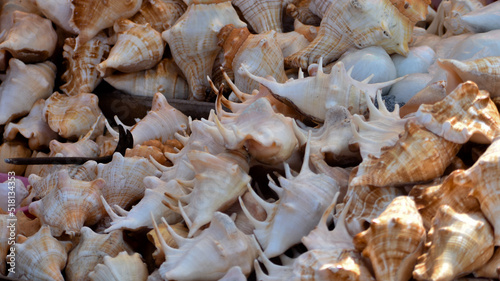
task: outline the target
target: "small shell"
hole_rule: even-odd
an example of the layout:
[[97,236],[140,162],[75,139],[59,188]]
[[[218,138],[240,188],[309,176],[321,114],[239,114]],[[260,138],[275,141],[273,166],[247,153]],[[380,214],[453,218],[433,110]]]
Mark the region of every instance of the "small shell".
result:
[[443,205],[439,209],[433,221],[433,225],[429,233],[429,243],[427,252],[418,258],[418,262],[413,273],[413,277],[418,280],[452,280],[459,276],[465,275],[483,266],[492,256],[494,252],[494,241],[492,228],[484,217],[481,212],[460,213],[456,212],[448,205]]
[[404,196],[400,196],[395,198],[377,218],[372,221],[369,229],[356,235],[353,239],[356,248],[361,251],[363,255],[369,258],[372,264],[377,280],[398,280],[403,281],[411,279],[413,270],[418,258],[422,253],[426,237],[426,231],[423,225],[422,219],[419,214],[414,202],[410,197]]
[[51,57],[55,50],[57,41],[57,35],[52,26],[52,22],[35,14],[18,11],[13,12],[13,26],[9,29],[5,39],[0,45],[0,50],[4,49],[11,53],[13,57],[21,60],[27,63],[42,62]]
[[[0,147],[0,159],[24,157],[27,158],[31,157],[31,150],[22,143],[18,141],[14,141],[10,142],[8,141],[3,143]],[[22,175],[26,169],[26,165],[20,165],[8,164],[3,161],[0,164],[0,173],[6,173],[13,172],[17,175]]]
[[157,31],[161,33],[166,30],[170,28],[182,15],[186,11],[187,5],[183,1],[179,0],[160,0],[158,1],[144,0],[141,8],[130,20],[138,24],[143,24],[148,23]]
[[450,141],[458,143],[464,143],[470,140],[474,142],[483,143],[491,143],[495,136],[500,135],[500,115],[495,105],[491,100],[488,93],[484,91],[479,91],[477,86],[474,82],[468,81],[460,85],[441,101],[431,105],[421,105],[416,115],[418,121],[431,131]]
[[103,79],[115,88],[131,95],[144,96],[153,97],[158,91],[168,99],[187,99],[189,95],[189,87],[181,71],[172,59],[164,59],[158,63],[155,67],[147,70],[130,73],[116,73],[106,77]]
[[73,18],[74,7],[71,0],[34,0],[37,6],[43,14],[45,16],[57,25],[62,28],[67,32],[73,34],[77,34],[78,30],[71,21],[72,16]]
[[122,252],[115,257],[105,256],[103,260],[103,264],[99,264],[95,267],[94,271],[89,273],[90,280],[95,281],[146,281],[148,274],[147,265],[143,262],[140,253],[135,253],[132,255],[128,255],[127,252]]
[[41,280],[63,281],[64,279],[61,270],[65,267],[67,259],[67,254],[72,246],[71,242],[61,242],[51,236],[51,228],[45,224],[37,233],[20,244],[21,236],[18,237],[18,243],[15,244],[16,262],[15,273],[9,273],[8,277],[17,278],[21,280]]
[[[48,61],[36,64],[25,64],[17,59],[13,58],[9,60],[9,66],[5,77],[0,85],[0,124],[4,124],[18,117],[26,115],[38,99],[46,99],[51,95],[54,84],[56,70],[56,66],[52,63]],[[22,100],[24,102],[18,102]]]
[[61,236],[64,232],[71,236],[80,233],[81,228],[85,225],[92,225],[98,222],[105,212],[99,198],[101,191],[105,184],[104,180],[98,179],[91,182],[87,182],[71,179],[67,170],[60,170],[58,173],[58,179],[57,186],[52,189],[47,195],[40,200],[32,203],[29,206],[30,213],[40,218],[42,223],[51,226],[51,231],[54,236]]
[[117,41],[110,51],[107,59],[97,65],[96,69],[102,76],[106,76],[110,69],[115,69],[122,72],[130,73],[145,70],[154,67],[162,58],[165,47],[165,43],[162,39],[160,33],[154,29],[147,23],[142,25],[138,24],[126,19],[121,19],[116,22],[113,27],[117,35]]
[[286,1],[280,0],[231,0],[232,4],[239,8],[243,16],[249,23],[253,29],[257,33],[262,33],[273,30],[277,32],[282,32],[282,22],[284,3]]

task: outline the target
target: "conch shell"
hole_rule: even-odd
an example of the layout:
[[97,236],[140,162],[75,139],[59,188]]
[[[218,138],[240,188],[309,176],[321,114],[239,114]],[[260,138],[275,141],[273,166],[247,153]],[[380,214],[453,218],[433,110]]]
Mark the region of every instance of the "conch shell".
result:
[[148,276],[148,272],[147,265],[143,262],[140,253],[135,253],[130,255],[124,251],[119,253],[116,257],[105,256],[103,260],[103,264],[98,264],[93,271],[89,273],[88,277],[93,281],[135,281],[146,280]]
[[[31,150],[23,143],[19,141],[8,141],[0,145],[0,159],[12,158],[23,157],[31,157]],[[6,173],[13,172],[17,175],[22,175],[26,169],[26,165],[21,165],[9,164],[2,161],[4,163],[0,163],[0,173]]]
[[231,0],[232,4],[239,8],[242,13],[243,17],[247,20],[253,29],[257,33],[262,33],[273,30],[277,32],[282,32],[282,21],[284,5],[286,1],[280,0]]
[[43,15],[49,19],[54,23],[65,31],[73,34],[77,34],[78,30],[71,20],[73,16],[74,9],[74,5],[72,5],[73,0],[34,0],[38,8]]
[[140,10],[130,19],[134,22],[138,24],[143,24],[148,23],[156,30],[161,33],[169,28],[174,25],[176,21],[180,18],[185,11],[188,6],[181,0],[144,0]]

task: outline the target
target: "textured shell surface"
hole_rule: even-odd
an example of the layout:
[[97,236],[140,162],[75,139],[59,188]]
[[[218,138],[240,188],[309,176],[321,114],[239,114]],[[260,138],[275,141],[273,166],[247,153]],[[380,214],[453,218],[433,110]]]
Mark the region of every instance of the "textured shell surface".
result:
[[[8,180],[0,184],[0,208],[3,210],[9,210],[9,206],[12,207],[12,204],[8,204],[8,199],[12,198],[12,190],[15,190],[14,201],[15,202],[14,207],[19,208],[22,201],[29,195],[29,191],[21,180],[16,178],[10,185]],[[9,191],[11,195],[9,197]]]
[[61,271],[65,266],[67,259],[67,254],[72,246],[72,242],[60,242],[51,235],[51,228],[46,225],[41,227],[39,231],[34,235],[30,237],[22,243],[17,242],[15,246],[16,252],[16,264],[15,273],[9,273],[9,277],[17,278],[21,280],[48,280],[64,281]]
[[[237,228],[230,217],[220,212],[215,212],[209,227],[202,231],[196,238],[189,239],[176,235],[169,228],[169,232],[174,236],[179,248],[175,249],[168,246],[162,240],[162,247],[166,257],[166,261],[161,266],[159,270],[161,275],[164,279],[185,280],[194,280],[198,279],[209,280],[217,280],[221,278],[234,266],[239,266],[242,270],[243,274],[249,275],[253,268],[253,261],[258,255],[258,244],[253,236],[246,235]],[[157,225],[154,230],[158,230]]]
[[369,154],[375,157],[380,157],[383,147],[391,147],[398,141],[400,133],[404,132],[404,126],[408,120],[399,118],[399,107],[397,104],[393,112],[388,111],[382,98],[379,92],[377,95],[377,101],[379,106],[378,110],[370,99],[366,98],[369,110],[369,119],[365,121],[361,116],[356,114],[352,116],[351,127],[353,136],[349,142],[352,144],[356,143],[359,147],[360,153],[363,159],[367,159]]
[[23,118],[17,123],[9,122],[5,127],[3,136],[5,140],[13,141],[18,134],[21,134],[24,138],[28,139],[28,144],[31,150],[39,150],[48,147],[50,141],[56,139],[58,135],[57,133],[51,130],[47,123],[43,121],[42,111],[45,104],[45,100],[40,98],[33,106],[27,116]]
[[13,25],[8,31],[5,39],[0,45],[0,50],[6,50],[11,53],[13,57],[21,60],[26,63],[43,62],[53,54],[55,50],[57,41],[57,35],[52,26],[52,22],[36,14],[14,11],[13,16]]
[[127,251],[129,253],[133,253],[132,249],[123,239],[123,234],[121,230],[116,230],[108,234],[100,234],[96,233],[87,227],[83,227],[78,245],[69,253],[65,273],[68,280],[89,280],[88,274],[94,270],[95,266],[103,261],[106,256],[114,257],[123,251]]
[[[231,206],[238,198],[244,194],[252,178],[248,175],[249,168],[246,157],[243,153],[236,152],[232,153],[223,153],[216,155],[200,151],[192,151],[188,153],[189,161],[193,167],[195,174],[194,180],[179,182],[188,190],[193,190],[189,194],[178,198],[180,207],[172,206],[170,207],[176,210],[180,210],[189,229],[188,237],[192,237],[201,227],[211,221],[215,211],[223,211]],[[182,206],[181,202],[187,205]]]
[[94,0],[73,0],[72,3],[74,7],[73,16],[71,20],[78,30],[78,35],[75,48],[77,49],[91,39],[102,30],[112,26],[119,18],[128,18],[134,15],[141,7],[143,0],[131,0],[127,1],[115,0],[106,1]]
[[405,104],[399,111],[400,115],[402,118],[408,114],[416,112],[420,106],[420,105],[425,104],[433,104],[442,100],[447,96],[446,89],[446,82],[442,80],[432,83],[428,84],[426,87],[417,93],[405,103]]
[[217,3],[219,1],[209,1],[209,3],[194,3],[188,6],[186,11],[171,28],[163,32],[161,37],[168,42],[175,61],[184,74],[190,87],[190,99],[205,100],[205,89],[209,86],[206,80],[207,75],[210,75],[216,56],[221,51],[217,41],[217,34],[225,25],[232,24],[237,28],[245,27],[247,25],[240,20],[230,1],[225,1]]
[[407,196],[400,196],[395,198],[377,218],[372,221],[370,226],[367,230],[356,235],[353,239],[354,244],[358,250],[362,250],[362,254],[370,259],[376,276],[377,280],[410,280],[412,276],[412,272],[418,258],[422,253],[426,239],[426,231],[413,199]]
[[114,257],[106,256],[103,259],[103,263],[96,265],[94,271],[90,272],[88,277],[93,281],[136,281],[145,281],[148,276],[148,272],[147,265],[143,261],[141,256],[139,253],[129,254],[124,251]]
[[45,196],[41,199],[28,205],[30,213],[41,219],[42,224],[51,225],[51,233],[56,237],[61,236],[64,232],[70,236],[74,236],[80,234],[81,228],[85,225],[92,225],[98,222],[104,214],[104,210],[99,197],[105,184],[104,180],[99,179],[89,182],[71,179],[67,170],[59,170],[57,185]]
[[426,128],[448,140],[458,143],[466,143],[468,140],[479,143],[490,143],[500,133],[500,115],[498,110],[486,91],[480,91],[474,82],[468,81],[459,85],[441,101],[430,105],[422,104],[416,113],[416,117],[419,123],[423,124]]
[[[292,17],[297,21],[299,21],[305,24],[310,25],[319,26],[320,22],[321,22],[321,18],[314,14],[309,8],[311,0],[304,0],[300,1],[294,1],[291,3],[287,4],[286,9],[286,14]],[[299,3],[292,3],[297,2]]]
[[494,240],[492,228],[481,212],[458,213],[451,207],[447,205],[443,205],[439,209],[433,221],[431,229],[428,235],[429,243],[427,252],[418,258],[418,262],[413,273],[413,277],[418,280],[451,280],[471,272],[485,264],[493,255],[494,251]]
[[[321,216],[333,200],[335,195],[339,189],[338,185],[334,179],[324,174],[317,174],[312,172],[309,167],[310,146],[308,142],[306,149],[304,160],[300,173],[296,176],[292,176],[289,166],[285,162],[285,169],[286,177],[278,177],[281,188],[268,176],[270,180],[269,187],[278,194],[279,200],[273,203],[266,202],[262,199],[251,189],[248,189],[254,197],[266,211],[267,217],[265,221],[258,221],[252,217],[243,204],[242,207],[246,214],[253,222],[255,226],[254,232],[257,239],[264,249],[264,254],[269,257],[275,257],[282,254],[290,247],[300,242],[301,238],[306,235],[317,225],[320,220]],[[298,224],[302,227],[297,228]]]
[[99,73],[95,67],[108,55],[110,47],[107,43],[107,37],[102,33],[100,33],[76,49],[76,39],[71,37],[65,39],[65,42],[63,48],[63,57],[67,63],[67,68],[61,77],[66,83],[60,86],[61,91],[66,94],[71,96],[81,93],[91,93],[100,82],[101,80]]
[[232,4],[239,8],[242,13],[243,17],[247,20],[253,29],[257,33],[263,33],[271,30],[275,30],[277,32],[282,32],[282,21],[284,5],[285,1],[281,0],[231,0]]
[[[34,1],[30,0],[26,1],[14,0],[7,0],[0,3],[2,7],[0,15],[0,34],[10,29],[14,23],[13,22],[13,16],[14,12],[19,11],[23,12],[36,14],[42,16],[39,9]],[[0,35],[0,41],[3,41],[3,39],[6,34],[5,33],[2,35]]]
[[181,71],[172,59],[164,59],[151,69],[130,73],[116,73],[106,77],[103,79],[115,88],[131,95],[144,96],[153,97],[158,91],[169,99],[187,99],[189,95],[189,87]]
[[311,0],[309,5],[309,9],[316,15],[321,18],[323,18],[327,12],[332,2],[335,2],[332,0]]
[[[0,155],[1,159],[21,157],[31,157],[31,151],[24,143],[17,141],[11,141],[5,142],[0,146]],[[18,175],[22,175],[26,169],[26,165],[19,165],[9,164],[4,162],[0,164],[0,172],[3,173],[14,172]]]
[[486,57],[473,60],[462,61],[450,59],[438,59],[438,65],[447,72],[447,89],[449,93],[461,83],[470,80],[477,84],[479,89],[488,91],[491,98],[498,97],[500,96],[500,56],[493,57]]
[[497,247],[491,259],[483,266],[473,272],[474,276],[476,277],[497,278],[498,276],[497,269],[500,265],[500,251]]
[[472,11],[463,15],[459,19],[467,28],[469,30],[476,33],[487,32],[493,30],[500,29],[500,5],[498,2],[494,2],[486,6]]
[[354,186],[365,185],[385,186],[392,185],[400,185],[415,182],[431,180],[443,174],[446,168],[461,147],[461,145],[449,141],[432,133],[414,121],[410,121],[405,124],[405,131],[394,146],[383,149],[379,158],[368,156],[359,166],[356,176],[352,180],[349,184]]
[[165,43],[162,38],[160,33],[151,27],[148,23],[144,24],[137,24],[127,19],[122,19],[115,22],[113,28],[117,35],[117,40],[115,44],[111,49],[107,58],[96,66],[101,76],[105,76],[110,69],[115,69],[119,71],[127,73],[145,70],[154,67],[162,58],[165,47]]
[[161,33],[166,30],[173,26],[180,16],[186,11],[187,5],[181,0],[147,0],[143,2],[141,9],[130,19],[134,22],[138,24],[143,24],[148,23],[156,30]]
[[[25,64],[17,59],[13,58],[9,60],[9,66],[5,77],[0,85],[0,124],[4,124],[13,119],[27,114],[35,103],[40,99],[48,98],[51,94],[54,83],[56,71],[56,66],[50,62],[46,62],[34,64]],[[19,102],[21,100],[24,102]]]
[[98,146],[95,142],[88,138],[84,137],[73,143],[71,142],[65,142],[63,143],[56,140],[50,141],[49,146],[50,151],[49,156],[54,156],[77,157],[96,157],[99,155],[100,151]]
[[67,32],[74,34],[78,34],[78,30],[71,20],[73,16],[74,8],[71,0],[34,0],[41,13],[57,25],[62,28]]
[[426,45],[421,46],[413,46],[409,48],[409,52],[407,56],[403,56],[398,54],[393,54],[391,57],[395,66],[397,73],[397,77],[401,77],[408,74],[417,73],[426,73],[430,65],[433,64],[436,58],[436,54],[434,50],[430,47]]

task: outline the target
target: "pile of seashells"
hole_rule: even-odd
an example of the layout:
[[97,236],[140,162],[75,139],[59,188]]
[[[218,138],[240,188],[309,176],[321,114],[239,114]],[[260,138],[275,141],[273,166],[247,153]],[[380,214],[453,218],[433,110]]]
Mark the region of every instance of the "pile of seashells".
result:
[[[7,195],[9,183],[0,184],[0,274],[20,280],[427,280],[464,280],[499,279],[500,269],[500,113],[500,2],[487,4],[477,0],[444,0],[434,11],[429,0],[0,0],[0,71],[5,71],[0,86],[0,123],[3,133],[0,172],[26,176],[16,180],[16,223],[15,263],[7,263],[7,255],[11,252]],[[102,81],[129,95],[152,97],[151,111],[128,127],[117,118],[105,117],[94,92]],[[169,99],[212,101],[215,107],[206,118],[194,119],[168,104]],[[81,164],[23,165],[5,164],[4,158],[71,157],[96,158]],[[133,147],[122,154],[114,151],[121,135],[114,124],[127,128],[133,137]],[[405,104],[390,110],[385,102]],[[102,156],[110,157],[110,163],[99,162]]]

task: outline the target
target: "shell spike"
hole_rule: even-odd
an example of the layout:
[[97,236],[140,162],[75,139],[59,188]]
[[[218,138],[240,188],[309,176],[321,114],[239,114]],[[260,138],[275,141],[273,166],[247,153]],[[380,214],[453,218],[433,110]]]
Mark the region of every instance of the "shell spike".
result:
[[250,221],[255,227],[257,229],[263,229],[268,225],[266,224],[269,224],[264,221],[259,221],[252,216],[244,204],[243,201],[240,196],[238,199],[241,207],[244,213]]
[[127,216],[129,212],[122,208],[118,205],[114,205],[113,208],[114,208],[116,213],[120,216]]
[[177,250],[169,246],[168,245],[164,239],[154,218],[154,216],[152,212],[150,212],[150,216],[152,221],[153,227],[158,238],[163,251],[165,254],[167,251],[174,251]]
[[[183,144],[184,147],[187,143],[189,139],[189,137],[187,136],[182,136],[181,134],[177,133],[175,133],[174,136],[177,140]],[[191,117],[192,116],[189,116],[189,120],[192,120]]]
[[170,234],[180,248],[184,243],[185,245],[186,240],[189,240],[185,238],[176,233],[172,227],[168,224],[164,217],[161,218],[161,219],[164,224],[167,228]]
[[247,183],[247,186],[248,190],[253,198],[258,202],[260,206],[264,208],[267,214],[271,214],[274,207],[274,204],[268,202],[262,199],[253,189],[250,185],[250,183]]
[[274,181],[270,176],[269,173],[267,176],[269,180],[269,183],[268,185],[281,199],[283,191],[282,188],[278,187]]
[[[361,81],[362,83],[366,83],[367,84],[371,81],[374,76],[374,74],[369,75],[368,77]],[[349,76],[351,76],[350,73]]]
[[339,196],[341,192],[337,192],[334,197],[331,204],[330,205],[325,211],[322,216],[318,225],[319,225],[323,228],[326,228],[327,230],[327,221],[335,207]]
[[184,209],[183,209],[182,205],[180,201],[178,201],[178,207],[180,211],[181,215],[183,218],[185,222],[189,229],[188,237],[192,237],[194,233],[197,229],[193,229],[193,224],[191,220],[188,216]]
[[150,154],[149,159],[154,166],[159,170],[162,172],[163,172],[167,171],[169,167],[165,166],[161,164],[157,161],[156,161]]
[[231,80],[225,71],[224,71],[221,66],[223,76],[226,81],[233,92],[238,98],[239,99],[243,102],[246,100],[246,94],[242,92],[237,87]]
[[293,178],[293,176],[291,172],[290,167],[288,163],[284,163],[284,167],[285,173],[286,178],[291,179],[289,178]]
[[100,197],[104,207],[106,211],[113,221],[121,219],[122,218],[113,211],[113,210],[106,201],[104,197],[101,195]]
[[304,71],[303,73],[302,68],[299,68],[298,75],[298,79],[303,79],[304,77]]
[[310,144],[312,133],[311,129],[310,131],[309,129],[306,145],[305,152],[303,163],[301,168],[301,172],[310,170],[309,166],[310,154]]
[[352,72],[354,68],[354,64],[353,66],[351,66],[347,72],[347,74],[350,78],[352,73]]
[[318,67],[317,71],[318,75],[319,73],[323,74],[324,73],[323,70],[323,58],[322,55],[319,59],[318,63]]
[[122,127],[126,130],[124,131],[128,130],[131,130],[132,128],[132,126],[128,126],[123,123],[118,117],[116,114],[114,117],[114,119],[118,126],[119,125],[124,126]]
[[105,125],[107,129],[113,137],[114,138],[118,139],[119,137],[119,132],[118,132],[112,128],[108,121],[107,120],[106,118],[105,121]]

